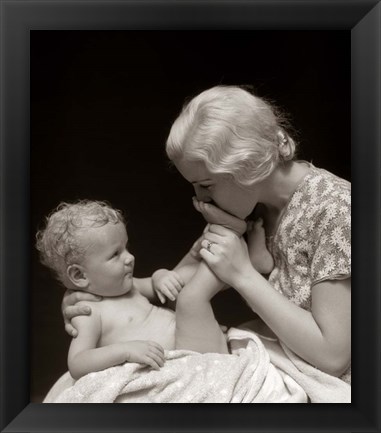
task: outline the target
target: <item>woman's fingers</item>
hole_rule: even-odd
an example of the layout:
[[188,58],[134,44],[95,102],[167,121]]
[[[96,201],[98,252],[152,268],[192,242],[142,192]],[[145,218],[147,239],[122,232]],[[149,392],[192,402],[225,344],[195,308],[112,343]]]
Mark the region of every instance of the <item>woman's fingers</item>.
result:
[[192,201],[195,208],[198,212],[201,212],[200,203],[197,199],[196,197],[192,197]]
[[203,231],[203,233],[205,233],[209,231],[210,224],[207,224]]
[[90,307],[86,306],[80,306],[72,305],[74,306],[70,306],[66,307],[63,313],[65,319],[70,320],[74,317],[81,315],[87,315],[91,314],[91,310]]
[[212,252],[205,248],[202,248],[200,251],[200,256],[205,260],[207,264],[213,268],[213,266],[215,263],[215,256]]
[[231,230],[224,227],[220,225],[216,224],[210,224],[209,227],[209,233],[214,233],[223,236],[227,236],[234,235],[236,236]]
[[204,235],[204,239],[201,244],[203,247],[205,243],[205,240],[208,241],[218,244],[222,244],[224,243],[226,238],[220,235],[213,233],[207,233]]
[[65,330],[67,334],[74,338],[78,335],[78,331],[72,326],[70,322],[66,322],[68,323],[65,323]]
[[66,308],[67,306],[71,306],[81,301],[98,301],[102,300],[102,297],[88,293],[80,291],[68,291],[70,290],[66,291],[63,300],[63,308]]

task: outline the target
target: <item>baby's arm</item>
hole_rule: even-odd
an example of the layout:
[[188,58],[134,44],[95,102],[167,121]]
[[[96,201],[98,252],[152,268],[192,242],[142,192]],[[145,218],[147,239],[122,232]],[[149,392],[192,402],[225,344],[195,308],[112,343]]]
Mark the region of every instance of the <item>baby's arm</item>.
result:
[[164,363],[164,352],[160,345],[154,342],[144,341],[134,341],[109,345],[102,347],[96,347],[101,335],[101,318],[94,308],[91,316],[78,316],[72,319],[75,326],[78,330],[78,336],[72,340],[69,351],[68,360],[69,371],[72,377],[76,380],[89,373],[99,371],[128,361],[141,363],[149,365],[155,369],[159,369]]
[[134,285],[140,293],[153,303],[157,303],[158,299],[163,305],[166,301],[166,297],[171,301],[175,301],[184,284],[183,280],[177,272],[164,269],[159,269],[153,273],[152,278],[134,278]]
[[68,356],[68,365],[71,376],[75,379],[78,379],[86,374],[104,369],[123,362],[126,360],[126,354],[121,345],[115,345],[97,348],[97,344],[101,334],[101,322],[100,315],[93,307],[91,316],[77,316],[72,319],[72,323],[78,331],[78,335],[71,343]]

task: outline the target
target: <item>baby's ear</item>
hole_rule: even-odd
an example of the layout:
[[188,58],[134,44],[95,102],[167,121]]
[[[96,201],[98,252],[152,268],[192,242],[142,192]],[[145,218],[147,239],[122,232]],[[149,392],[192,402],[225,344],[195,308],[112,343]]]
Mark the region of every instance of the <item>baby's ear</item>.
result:
[[70,280],[77,288],[82,289],[86,288],[88,286],[89,282],[87,277],[82,266],[77,264],[72,264],[74,265],[70,265],[67,269],[67,273],[68,277]]

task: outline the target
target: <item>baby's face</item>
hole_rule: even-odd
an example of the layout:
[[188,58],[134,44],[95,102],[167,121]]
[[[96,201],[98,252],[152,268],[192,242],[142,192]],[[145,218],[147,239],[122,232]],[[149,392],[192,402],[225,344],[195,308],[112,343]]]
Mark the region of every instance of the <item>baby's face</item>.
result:
[[87,248],[82,264],[85,274],[89,281],[88,292],[99,295],[108,297],[119,296],[126,294],[133,288],[133,280],[134,258],[127,249],[127,244],[128,238],[125,226],[121,223],[115,224],[109,223],[104,226],[97,228],[91,228],[87,230],[81,236]]

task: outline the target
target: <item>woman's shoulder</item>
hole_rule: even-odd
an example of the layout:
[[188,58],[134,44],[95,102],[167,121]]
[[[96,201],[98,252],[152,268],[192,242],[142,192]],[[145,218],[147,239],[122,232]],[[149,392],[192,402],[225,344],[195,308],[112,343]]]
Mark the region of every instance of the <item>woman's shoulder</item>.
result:
[[351,189],[351,183],[347,180],[332,172],[326,169],[314,166],[313,164],[310,164],[310,176],[306,176],[306,181],[311,183],[317,183],[326,188],[328,188],[332,185],[336,185],[345,190]]
[[330,227],[332,228],[337,226],[350,227],[351,203],[351,196],[350,183],[343,179],[324,169],[318,168],[311,165],[311,169],[293,196],[289,205],[287,213],[284,217],[283,222],[283,228],[287,229],[294,230],[301,225],[317,238]]
[[311,164],[309,173],[307,175],[300,186],[299,191],[300,197],[304,202],[308,202],[309,205],[318,206],[322,208],[326,207],[330,203],[338,203],[343,202],[350,206],[351,198],[351,185],[349,181],[336,175],[325,169],[316,167]]

